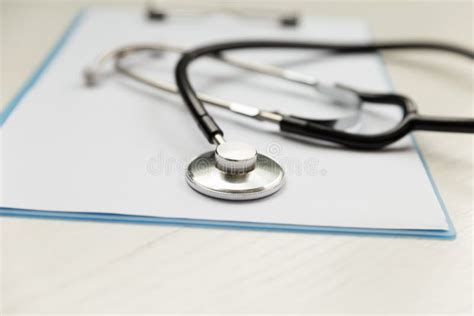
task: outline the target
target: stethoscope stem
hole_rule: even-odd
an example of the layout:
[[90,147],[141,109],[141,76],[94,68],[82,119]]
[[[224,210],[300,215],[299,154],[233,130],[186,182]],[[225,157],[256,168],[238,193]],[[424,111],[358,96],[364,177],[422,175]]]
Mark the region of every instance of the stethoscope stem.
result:
[[225,143],[225,141],[223,135],[219,134],[215,134],[213,138],[214,138],[214,142],[216,145],[220,145]]

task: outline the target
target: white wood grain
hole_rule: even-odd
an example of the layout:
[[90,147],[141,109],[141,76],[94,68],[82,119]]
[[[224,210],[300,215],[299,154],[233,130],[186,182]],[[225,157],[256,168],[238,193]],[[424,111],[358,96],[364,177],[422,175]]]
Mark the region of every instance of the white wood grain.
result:
[[[418,139],[457,230],[458,238],[454,241],[394,238],[351,237],[331,235],[278,233],[154,226],[5,218],[0,218],[1,283],[0,294],[1,313],[75,313],[236,312],[269,313],[286,312],[323,313],[472,313],[472,158],[473,138],[465,135],[419,134]],[[333,3],[298,1],[291,5],[322,15],[351,15],[366,18],[372,25],[377,38],[425,37],[443,39],[472,46],[472,2],[414,3],[337,2]],[[41,60],[83,2],[34,2],[3,1],[1,6],[2,104],[6,103]],[[472,115],[472,65],[452,57],[426,53],[385,55],[396,89],[414,97],[423,111],[436,114]],[[244,1],[243,6],[252,4],[256,1]]]

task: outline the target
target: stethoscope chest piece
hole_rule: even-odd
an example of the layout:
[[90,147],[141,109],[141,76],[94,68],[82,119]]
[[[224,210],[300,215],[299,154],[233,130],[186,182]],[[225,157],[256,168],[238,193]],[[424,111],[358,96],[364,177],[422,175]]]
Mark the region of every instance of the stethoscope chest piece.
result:
[[283,186],[285,179],[284,172],[281,166],[276,162],[267,156],[260,154],[253,148],[247,144],[236,142],[228,142],[218,145],[215,151],[207,152],[193,159],[188,166],[186,172],[186,181],[193,189],[205,195],[220,199],[233,200],[252,200],[262,198],[277,192]]

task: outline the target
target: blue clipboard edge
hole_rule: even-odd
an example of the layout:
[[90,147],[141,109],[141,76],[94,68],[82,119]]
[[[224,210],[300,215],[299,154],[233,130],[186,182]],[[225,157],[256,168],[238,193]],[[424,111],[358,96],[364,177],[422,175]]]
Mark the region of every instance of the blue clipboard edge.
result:
[[46,69],[54,59],[61,50],[71,35],[78,26],[81,20],[85,13],[85,10],[81,10],[73,19],[72,21],[54,45],[40,65],[23,85],[20,89],[18,93],[11,99],[0,113],[0,128],[2,127],[8,118],[19,103],[26,94],[34,85],[42,75]]
[[191,227],[216,228],[222,228],[240,230],[249,230],[281,232],[308,233],[324,233],[346,235],[371,236],[410,237],[417,237],[443,239],[454,239],[450,231],[436,230],[384,229],[340,227],[298,225],[285,224],[258,223],[234,221],[202,220],[179,218],[170,218],[147,216],[123,215],[124,214],[70,212],[50,211],[17,209],[13,208],[0,208],[0,216],[6,216],[62,220],[72,220],[119,223],[148,224],[177,225]]
[[[371,236],[414,237],[432,238],[452,240],[456,238],[456,232],[447,210],[432,176],[427,163],[413,135],[411,135],[414,146],[422,162],[437,199],[441,206],[448,222],[449,230],[376,229],[295,225],[285,224],[279,224],[202,220],[175,218],[170,218],[116,214],[52,211],[34,210],[0,207],[0,216],[26,217],[31,218],[108,222],[146,224],[180,225],[194,227],[223,228],[253,230],[310,233],[324,233],[348,235]],[[72,21],[35,72],[29,78],[18,92],[0,113],[0,129],[21,100],[40,78],[46,69],[62,49],[70,36],[76,29],[87,11],[81,10]],[[385,67],[381,54],[377,54],[379,62]],[[389,85],[393,87],[392,81],[387,74],[386,79]]]

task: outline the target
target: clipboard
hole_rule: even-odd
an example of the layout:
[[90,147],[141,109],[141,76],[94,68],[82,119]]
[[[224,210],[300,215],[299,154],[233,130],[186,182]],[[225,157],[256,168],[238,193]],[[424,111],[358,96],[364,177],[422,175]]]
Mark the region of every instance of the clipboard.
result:
[[[4,204],[0,209],[0,215],[26,217],[60,219],[130,223],[179,225],[205,227],[240,229],[315,233],[330,233],[356,235],[421,237],[445,239],[455,239],[455,233],[453,225],[426,163],[414,137],[410,136],[406,141],[413,146],[413,153],[418,159],[431,191],[433,200],[439,208],[440,215],[444,216],[446,225],[442,228],[424,229],[381,227],[369,227],[325,225],[305,225],[302,219],[297,224],[284,222],[268,222],[260,220],[251,221],[221,218],[214,219],[185,217],[178,213],[174,217],[172,213],[165,216],[155,216],[131,214],[119,209],[106,211],[92,208],[84,211],[40,208],[36,208],[31,205],[27,207],[17,207],[13,205]],[[3,128],[7,121],[13,118],[18,107],[22,106],[24,101],[35,87],[44,79],[51,67],[67,45],[74,45],[77,40],[77,33],[84,32],[81,28],[87,15],[90,20],[90,15],[98,14],[124,16],[130,14],[122,12],[114,13],[97,10],[87,10],[78,14],[39,67],[18,93],[4,109],[0,116],[0,124]],[[324,19],[316,23],[332,25],[338,25],[338,21],[328,21]],[[375,56],[379,67],[383,69],[383,65],[379,56]],[[392,86],[389,79],[385,77],[385,82],[381,85]],[[8,148],[3,145],[2,158]],[[2,191],[8,183],[2,180],[3,184]],[[5,133],[6,127],[2,133],[2,140],[4,140]],[[280,194],[291,194],[285,191]],[[188,194],[197,194],[192,191]],[[5,165],[3,159],[2,169]],[[71,39],[75,34],[76,38]],[[312,146],[307,144],[303,146]],[[295,185],[291,183],[287,185]]]

